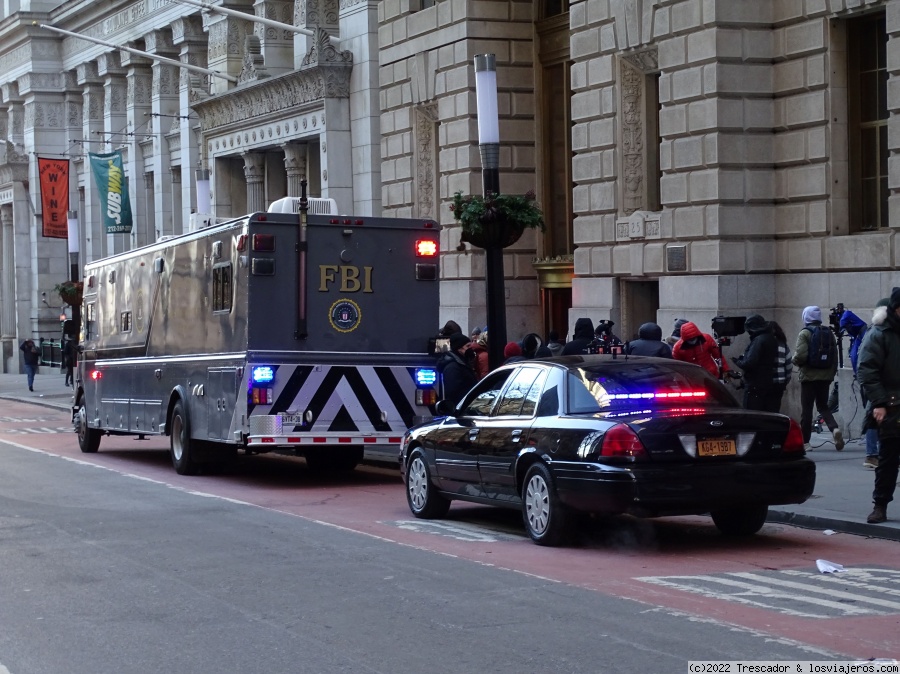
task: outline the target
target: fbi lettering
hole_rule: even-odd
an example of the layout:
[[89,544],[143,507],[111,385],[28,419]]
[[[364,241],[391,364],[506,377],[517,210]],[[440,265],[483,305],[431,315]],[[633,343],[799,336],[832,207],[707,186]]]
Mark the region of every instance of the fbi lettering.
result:
[[319,292],[325,292],[329,291],[329,285],[339,282],[339,292],[344,293],[352,293],[357,292],[372,293],[372,267],[359,267],[348,265],[320,265],[320,281]]

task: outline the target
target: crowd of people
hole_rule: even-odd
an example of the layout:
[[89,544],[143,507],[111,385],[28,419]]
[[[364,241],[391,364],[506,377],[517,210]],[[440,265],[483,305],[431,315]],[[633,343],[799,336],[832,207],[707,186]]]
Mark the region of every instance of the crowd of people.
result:
[[[698,365],[720,380],[741,379],[744,408],[778,413],[796,367],[800,390],[800,427],[806,452],[812,450],[813,408],[830,433],[836,451],[845,447],[843,434],[829,404],[829,394],[841,359],[835,333],[850,337],[848,354],[866,409],[865,431],[866,449],[864,467],[875,471],[874,508],[866,520],[870,523],[885,522],[887,505],[892,500],[900,468],[900,288],[894,288],[890,297],[878,301],[870,325],[847,309],[840,316],[839,329],[823,322],[821,308],[809,305],[802,310],[803,328],[799,331],[792,351],[782,326],[754,312],[743,320],[749,342],[741,355],[733,358],[734,371],[722,351],[724,340],[702,331],[694,322],[682,318],[675,319],[672,333],[664,339],[662,327],[652,322],[641,324],[636,338],[624,343],[612,332],[613,322],[602,320],[595,326],[591,318],[577,318],[570,341],[562,341],[554,330],[544,340],[536,333],[529,333],[521,340],[508,342],[503,349],[504,364],[534,358],[597,353],[618,353],[676,359]],[[488,374],[488,328],[477,328],[467,337],[456,322],[449,320],[439,333],[449,345],[439,356],[438,367],[444,382],[444,397],[457,404],[480,378]]]

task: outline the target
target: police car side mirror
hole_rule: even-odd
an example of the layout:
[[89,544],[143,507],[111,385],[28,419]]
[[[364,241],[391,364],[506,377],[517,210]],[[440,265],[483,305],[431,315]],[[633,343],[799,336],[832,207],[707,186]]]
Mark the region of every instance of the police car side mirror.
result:
[[442,400],[437,403],[435,409],[438,415],[443,416],[456,416],[457,410],[456,405],[452,401],[448,400]]

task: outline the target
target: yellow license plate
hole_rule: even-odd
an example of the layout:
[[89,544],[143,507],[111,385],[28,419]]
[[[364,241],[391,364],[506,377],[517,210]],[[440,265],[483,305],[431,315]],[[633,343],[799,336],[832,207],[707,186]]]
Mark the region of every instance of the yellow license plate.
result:
[[698,452],[699,456],[723,456],[736,455],[736,445],[734,439],[720,438],[712,438],[708,439],[698,440]]

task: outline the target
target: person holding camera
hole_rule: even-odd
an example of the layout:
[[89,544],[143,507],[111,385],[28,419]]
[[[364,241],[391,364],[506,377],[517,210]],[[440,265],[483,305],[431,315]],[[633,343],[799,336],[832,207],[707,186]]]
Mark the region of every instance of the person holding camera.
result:
[[873,493],[873,509],[866,519],[868,523],[881,523],[886,521],[886,507],[893,497],[900,467],[900,288],[894,287],[884,317],[876,311],[875,317],[859,350],[857,378],[868,400],[864,429],[877,428],[879,447],[878,463],[875,469],[875,483]]
[[735,364],[742,369],[745,386],[743,404],[746,409],[779,413],[781,400],[776,382],[778,363],[779,346],[773,330],[769,323],[760,314],[752,314],[746,318],[744,327],[750,337],[750,342],[742,355],[735,359]]
[[470,345],[469,338],[459,331],[449,336],[449,350],[442,353],[437,364],[437,369],[441,374],[443,386],[443,399],[452,401],[456,406],[463,399],[466,394],[478,381],[478,377],[467,356]]
[[793,364],[799,367],[799,377],[801,389],[801,418],[800,422],[805,451],[811,451],[810,441],[812,430],[812,409],[814,404],[831,432],[836,450],[841,451],[844,446],[842,433],[828,405],[829,389],[837,371],[837,347],[833,333],[830,327],[822,325],[821,309],[817,306],[808,306],[803,309],[802,316],[804,327],[798,335],[793,356]]

